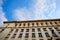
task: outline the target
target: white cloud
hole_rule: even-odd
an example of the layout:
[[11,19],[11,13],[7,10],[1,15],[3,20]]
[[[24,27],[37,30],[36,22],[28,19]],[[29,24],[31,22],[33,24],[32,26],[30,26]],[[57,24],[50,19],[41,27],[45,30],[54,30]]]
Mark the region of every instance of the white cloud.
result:
[[13,13],[14,13],[13,16],[13,17],[17,17],[13,19],[20,20],[27,20],[31,19],[29,20],[34,19],[49,19],[54,17],[56,17],[51,14],[55,14],[56,6],[56,0],[31,0],[34,1],[30,4],[33,4],[29,6],[32,6],[27,9],[28,8],[19,8],[15,9]]
[[[46,1],[48,0],[36,0],[36,4],[34,6],[34,10],[32,11],[35,11],[35,18],[40,19],[47,19],[51,17],[49,15],[54,12],[55,12],[56,6],[56,2],[55,1],[57,0],[52,0],[54,1],[50,0]],[[47,15],[49,16],[46,16]],[[52,15],[51,14],[51,16],[52,16]]]
[[0,1],[0,25],[4,24],[3,23],[3,21],[7,21],[7,20],[3,11],[2,8],[3,1],[1,0]]

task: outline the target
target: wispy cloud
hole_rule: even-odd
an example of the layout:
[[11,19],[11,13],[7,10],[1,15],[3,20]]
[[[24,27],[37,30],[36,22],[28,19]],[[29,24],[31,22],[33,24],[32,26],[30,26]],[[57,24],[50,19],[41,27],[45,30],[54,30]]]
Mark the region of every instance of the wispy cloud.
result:
[[33,4],[29,6],[32,6],[27,9],[28,8],[16,8],[13,13],[13,15],[14,19],[19,20],[28,20],[31,19],[29,20],[34,19],[49,19],[54,17],[56,17],[51,14],[55,14],[56,8],[56,0],[47,0],[49,1],[45,0],[32,0],[31,4]]
[[3,23],[3,21],[7,21],[7,20],[3,11],[2,8],[3,1],[1,0],[0,1],[0,25],[4,24]]

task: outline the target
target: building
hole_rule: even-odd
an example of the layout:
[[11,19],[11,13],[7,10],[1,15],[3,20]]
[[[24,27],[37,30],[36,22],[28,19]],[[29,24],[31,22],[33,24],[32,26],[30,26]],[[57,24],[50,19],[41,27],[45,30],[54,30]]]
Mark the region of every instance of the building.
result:
[[60,40],[60,19],[51,19],[49,20],[37,20],[23,21],[6,21],[4,23],[3,21],[4,25],[0,26],[0,40]]

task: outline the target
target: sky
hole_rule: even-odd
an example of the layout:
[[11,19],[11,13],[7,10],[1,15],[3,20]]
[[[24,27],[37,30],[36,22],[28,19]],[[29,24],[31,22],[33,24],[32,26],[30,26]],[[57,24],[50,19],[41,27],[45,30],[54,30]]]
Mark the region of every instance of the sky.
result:
[[0,0],[0,25],[3,25],[3,22],[6,21],[15,21],[28,20],[37,20],[50,19],[56,19],[60,18],[60,0]]

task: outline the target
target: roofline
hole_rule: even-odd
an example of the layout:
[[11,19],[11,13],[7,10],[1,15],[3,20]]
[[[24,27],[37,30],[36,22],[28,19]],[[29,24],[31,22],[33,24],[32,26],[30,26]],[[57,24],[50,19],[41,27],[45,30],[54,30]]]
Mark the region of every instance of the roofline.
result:
[[34,22],[45,21],[60,21],[60,19],[45,19],[43,20],[30,20],[18,21],[5,21],[2,23],[16,23],[27,22]]

